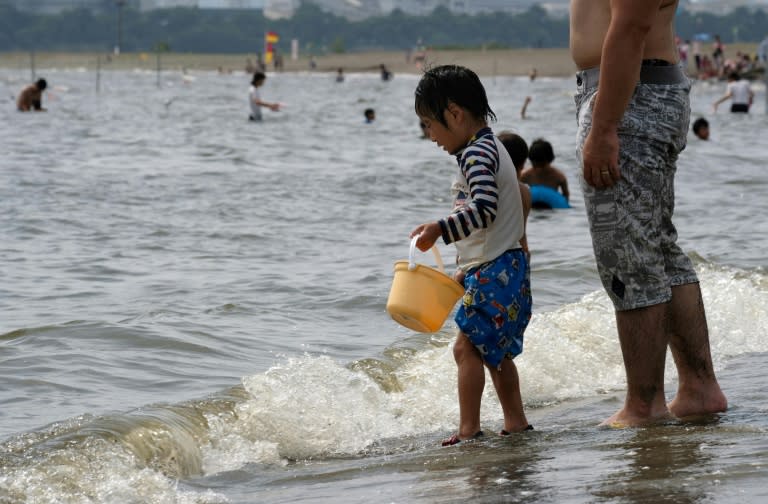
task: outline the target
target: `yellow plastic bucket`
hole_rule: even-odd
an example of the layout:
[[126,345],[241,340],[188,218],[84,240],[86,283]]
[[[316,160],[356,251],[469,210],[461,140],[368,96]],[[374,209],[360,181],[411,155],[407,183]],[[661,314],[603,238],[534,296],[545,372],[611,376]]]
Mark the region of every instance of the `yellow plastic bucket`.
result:
[[411,247],[408,261],[397,261],[394,266],[394,277],[385,309],[395,321],[408,328],[420,332],[435,332],[440,329],[456,303],[464,293],[464,288],[445,273],[440,253],[436,247],[432,248],[437,263],[438,269],[414,263],[416,237],[411,242]]

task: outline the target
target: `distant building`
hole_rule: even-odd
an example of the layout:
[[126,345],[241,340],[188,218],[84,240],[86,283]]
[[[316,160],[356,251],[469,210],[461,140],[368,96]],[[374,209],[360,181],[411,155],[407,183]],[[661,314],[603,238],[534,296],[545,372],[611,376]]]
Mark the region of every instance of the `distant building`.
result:
[[432,12],[436,8],[440,6],[448,7],[450,0],[392,0],[386,7],[389,9],[383,12],[388,13],[395,9],[400,10],[407,14],[414,15],[426,15]]
[[188,7],[204,9],[262,9],[266,0],[140,0],[140,9],[144,11],[167,8],[182,7]]
[[[388,15],[396,9],[410,15],[419,16],[428,15],[439,7],[444,7],[455,13],[464,13],[469,15],[492,12],[510,12],[514,13],[524,11],[537,4],[541,3],[540,0],[303,0],[318,6],[323,10],[332,14],[352,20],[359,20],[374,16]],[[302,0],[264,0],[263,10],[267,18],[289,18],[301,4]],[[567,12],[568,0],[559,0],[561,4],[565,6]],[[548,1],[557,4],[558,0]]]
[[768,9],[768,0],[682,0],[680,3],[681,7],[690,12],[704,12],[719,15],[723,15],[727,14],[738,7],[749,7],[763,9]]
[[[429,14],[439,7],[444,7],[453,12],[471,15],[492,12],[506,12],[515,13],[527,10],[532,6],[540,3],[540,0],[303,0],[318,6],[323,10],[351,20],[359,20],[374,16],[386,15],[397,9],[409,15],[421,16]],[[264,9],[265,16],[269,18],[286,18],[291,17],[300,4],[300,0],[265,0]],[[567,0],[559,0],[565,5],[567,10]]]
[[298,0],[266,0],[263,9],[264,16],[269,19],[284,19],[292,17],[296,8],[298,8],[299,4]]
[[158,9],[182,7],[198,7],[199,0],[140,0],[140,10],[145,11]]
[[202,9],[263,9],[265,0],[198,0],[198,7]]
[[[114,2],[110,2],[106,0],[36,0],[32,1],[28,0],[8,0],[8,3],[20,11],[36,14],[57,14],[65,11],[83,8],[95,11],[103,11],[114,7]],[[137,4],[139,0],[130,0],[125,2],[126,6],[133,4]]]
[[307,0],[325,10],[353,21],[360,20],[371,17],[383,15],[380,0]]
[[[552,15],[557,16],[568,15],[569,0],[121,0],[125,8],[139,9],[143,11],[179,7],[189,7],[205,9],[263,9],[266,17],[274,19],[291,17],[302,2],[312,3],[326,11],[351,20],[360,20],[368,17],[386,15],[397,9],[409,15],[429,15],[436,7],[446,7],[452,12],[470,15],[493,12],[519,13],[535,5],[539,5]],[[115,9],[118,0],[0,0],[0,3],[9,4],[19,10],[35,14],[54,14],[73,9],[84,8],[102,12]],[[768,0],[681,0],[680,8],[693,12],[706,12],[722,15],[742,6],[768,10]]]
[[515,13],[527,10],[532,6],[541,3],[537,0],[450,0],[447,6],[452,12],[459,13],[473,14],[497,12],[510,12]]

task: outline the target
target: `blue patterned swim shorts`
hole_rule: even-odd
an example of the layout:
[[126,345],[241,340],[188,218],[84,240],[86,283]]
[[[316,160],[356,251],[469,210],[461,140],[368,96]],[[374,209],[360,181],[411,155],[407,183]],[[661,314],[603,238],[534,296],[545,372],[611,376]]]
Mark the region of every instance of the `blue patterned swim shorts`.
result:
[[532,306],[529,265],[524,252],[518,248],[506,252],[494,260],[468,271],[464,280],[465,292],[462,303],[456,313],[455,320],[459,327],[467,336],[480,353],[487,365],[497,368],[505,357],[511,359],[522,353],[524,332],[531,318]]

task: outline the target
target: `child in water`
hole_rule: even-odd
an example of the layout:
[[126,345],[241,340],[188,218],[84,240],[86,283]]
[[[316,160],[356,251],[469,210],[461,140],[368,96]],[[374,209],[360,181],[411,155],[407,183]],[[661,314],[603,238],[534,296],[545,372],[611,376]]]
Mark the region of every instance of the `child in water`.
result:
[[488,126],[488,119],[495,119],[482,84],[475,73],[461,66],[448,65],[435,67],[424,74],[415,90],[415,110],[431,139],[458,160],[458,173],[452,187],[454,206],[451,214],[439,220],[420,224],[410,233],[420,251],[428,251],[440,237],[447,244],[455,243],[458,254],[458,269],[454,278],[465,287],[465,294],[454,318],[460,330],[452,351],[458,368],[458,390],[460,417],[458,433],[442,441],[443,447],[483,436],[480,423],[480,406],[485,383],[484,365],[488,369],[504,414],[503,435],[531,429],[524,412],[516,366],[512,359],[522,352],[523,334],[532,314],[529,265],[521,244],[524,233],[523,207],[515,168],[507,151]]
[[250,113],[249,120],[254,121],[262,121],[262,115],[261,108],[264,107],[268,108],[273,111],[279,111],[281,106],[277,103],[272,103],[264,101],[261,98],[259,89],[264,83],[266,79],[266,75],[260,71],[256,71],[253,75],[249,92]]
[[696,137],[702,140],[708,140],[710,135],[709,126],[708,122],[705,118],[701,117],[693,121],[692,130]]
[[17,99],[17,109],[20,111],[45,111],[46,109],[42,107],[42,95],[47,86],[47,80],[40,78],[35,83],[28,86],[22,91]]
[[559,190],[567,201],[569,198],[569,192],[567,179],[564,173],[551,164],[555,158],[552,146],[549,142],[543,139],[535,139],[530,146],[528,155],[532,166],[523,170],[520,176],[521,181],[530,185],[539,185],[548,187],[555,190]]
[[[528,155],[528,146],[524,139],[520,136],[514,133],[507,131],[503,131],[497,135],[509,154],[511,158],[516,170],[523,208],[524,222],[527,230],[527,219],[532,208],[532,198],[530,189],[528,185],[519,180],[521,174],[524,168]],[[526,233],[521,240],[521,244],[524,251],[528,254],[530,260],[530,255]]]

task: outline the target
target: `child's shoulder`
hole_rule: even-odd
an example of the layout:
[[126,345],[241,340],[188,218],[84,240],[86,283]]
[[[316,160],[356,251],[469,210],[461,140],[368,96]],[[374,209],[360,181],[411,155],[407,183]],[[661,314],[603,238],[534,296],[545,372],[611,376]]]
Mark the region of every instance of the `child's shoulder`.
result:
[[473,137],[465,150],[475,150],[473,149],[498,151],[497,142],[497,138],[489,128],[484,128]]
[[495,141],[495,137],[492,135],[489,136],[477,137],[473,139],[461,153],[460,158],[461,164],[468,165],[474,164],[479,161],[483,164],[497,164],[499,160],[499,149]]

